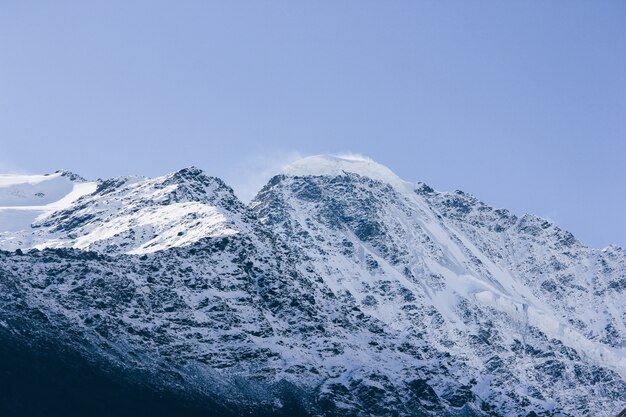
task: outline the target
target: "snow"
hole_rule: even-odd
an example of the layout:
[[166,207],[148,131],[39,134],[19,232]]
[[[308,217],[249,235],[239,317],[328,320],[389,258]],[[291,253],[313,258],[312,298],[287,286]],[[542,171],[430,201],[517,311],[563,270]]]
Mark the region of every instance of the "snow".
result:
[[[173,247],[183,247],[208,237],[228,236],[238,233],[243,226],[237,214],[216,206],[222,198],[228,199],[232,192],[194,167],[175,173],[151,179],[143,177],[120,177],[105,184],[106,192],[96,193],[97,183],[73,182],[63,172],[45,176],[3,176],[5,202],[22,203],[21,206],[0,207],[0,249],[9,250],[71,247],[84,250],[114,251],[132,254],[145,254]],[[45,204],[34,205],[41,198]]]
[[586,338],[570,326],[555,319],[555,314],[546,312],[515,300],[495,291],[481,291],[474,294],[475,299],[484,305],[492,307],[513,317],[518,316],[518,320],[537,327],[549,337],[560,340],[567,346],[571,347],[579,352],[583,352],[601,365],[614,370],[626,379],[626,349],[615,349]]
[[73,187],[73,183],[67,178],[63,176],[59,173],[48,175],[0,175],[0,206],[8,207],[19,206],[39,206],[51,203],[60,199],[71,191]]
[[44,218],[54,212],[68,207],[79,198],[87,194],[93,193],[97,187],[97,182],[73,182],[61,172],[48,175],[0,175],[0,233],[7,232],[14,232],[29,229],[33,223]]
[[[428,366],[437,356],[412,357],[399,351],[394,344],[404,342],[451,355],[453,378],[478,379],[473,391],[483,397],[506,397],[502,382],[515,374],[520,392],[527,397],[526,386],[546,376],[538,367],[550,358],[561,361],[570,373],[541,388],[561,404],[567,404],[574,366],[598,365],[626,377],[626,349],[618,343],[605,342],[607,324],[613,324],[619,337],[624,334],[623,310],[624,294],[607,286],[626,272],[623,250],[611,246],[600,252],[565,243],[552,227],[533,228],[542,221],[530,216],[518,220],[498,214],[488,218],[491,209],[464,194],[420,193],[385,167],[364,157],[319,155],[302,159],[284,168],[285,177],[270,184],[248,208],[238,203],[223,184],[199,173],[197,169],[156,178],[119,179],[104,193],[92,194],[95,183],[73,183],[63,176],[4,176],[0,181],[0,247],[71,247],[113,254],[147,254],[173,247],[185,247],[206,237],[238,235],[232,241],[251,245],[245,251],[265,278],[277,274],[272,296],[289,306],[286,294],[306,293],[309,297],[296,297],[304,305],[314,299],[315,321],[286,313],[285,317],[266,309],[256,310],[262,304],[250,288],[248,278],[240,276],[242,264],[229,253],[216,252],[187,262],[183,250],[147,256],[164,262],[163,275],[181,282],[178,287],[167,287],[194,309],[189,313],[198,327],[186,334],[193,354],[231,348],[231,344],[207,343],[218,335],[235,335],[241,330],[253,329],[257,321],[272,329],[271,337],[258,330],[246,341],[280,354],[280,375],[289,378],[289,367],[317,368],[324,376],[348,385],[359,377],[373,387],[380,383],[367,377],[366,369],[384,369],[391,381],[415,378],[415,369]],[[233,325],[222,331],[204,305],[218,299],[233,308]],[[299,320],[308,329],[322,323],[325,333],[310,333],[301,341],[293,324]],[[294,191],[315,183],[323,197],[304,200]],[[139,274],[131,278],[144,294],[159,292]],[[485,370],[485,365],[496,352],[507,366],[497,371]],[[362,218],[378,227],[364,237],[354,227]],[[492,347],[467,340],[486,328]],[[554,339],[578,352],[582,359],[564,357]],[[559,287],[545,292],[537,274],[550,278]],[[148,325],[156,315],[141,318],[124,316],[131,323]],[[380,325],[385,336],[369,330],[363,323]],[[546,353],[546,357],[525,353],[526,345]],[[28,228],[34,220],[39,221],[33,229],[12,234],[6,230]],[[519,226],[494,231],[494,225],[507,225],[509,221]],[[367,318],[354,319],[342,306]],[[133,264],[141,258],[130,256],[119,259]],[[336,345],[342,348],[335,357],[327,352]],[[327,212],[329,200],[339,215]],[[512,349],[521,340],[525,348],[520,351]],[[226,355],[214,354],[218,366]],[[338,326],[329,318],[346,318]],[[285,246],[272,253],[275,241]],[[188,269],[194,272],[183,276],[176,271]],[[295,270],[282,269],[293,260]],[[193,280],[206,280],[196,288]],[[167,315],[157,318],[167,324]],[[344,193],[348,182],[352,193]],[[323,376],[309,376],[313,382]]]
[[387,167],[364,157],[346,156],[337,156],[322,154],[323,155],[310,156],[294,162],[283,168],[283,174],[290,176],[337,176],[346,173],[353,173],[389,184],[398,189],[403,190],[412,185],[401,179]]
[[[480,366],[481,360],[460,336],[476,330],[459,313],[458,305],[461,300],[488,314],[509,346],[516,340],[546,349],[546,343],[535,336],[538,330],[550,340],[558,340],[584,357],[584,361],[612,370],[626,379],[626,349],[609,345],[602,340],[608,322],[623,335],[620,306],[624,304],[624,297],[610,291],[604,296],[605,312],[600,312],[596,302],[590,302],[598,288],[591,269],[597,252],[583,247],[563,248],[562,234],[554,227],[544,227],[545,221],[531,216],[519,220],[520,225],[505,233],[500,231],[518,220],[499,211],[490,218],[477,218],[484,213],[494,213],[494,209],[484,206],[468,194],[431,192],[426,195],[415,192],[411,184],[402,180],[385,167],[365,158],[347,158],[319,155],[295,162],[282,170],[287,178],[273,185],[274,195],[265,194],[251,206],[270,224],[281,222],[288,213],[287,224],[277,232],[294,236],[294,245],[309,248],[306,254],[312,258],[312,267],[337,297],[348,292],[367,315],[383,322],[387,328],[405,333],[419,325],[413,317],[405,313],[402,299],[391,301],[371,290],[379,283],[410,290],[423,306],[431,306],[445,321],[440,330],[429,328],[429,345],[436,346],[437,333],[443,336],[453,355],[468,356],[470,362]],[[351,230],[350,219],[366,219],[379,225],[380,245],[362,241]],[[573,284],[559,287],[560,293],[542,291],[541,280],[531,281],[530,277],[536,270],[558,279],[558,272]],[[393,191],[354,179],[328,180],[346,173],[353,173],[391,185]],[[310,201],[293,193],[312,183],[317,184],[322,191],[321,198]],[[323,202],[331,201],[340,217],[327,224],[323,222],[329,215]],[[367,255],[378,263],[377,271],[368,271],[363,264]],[[442,285],[429,286],[428,276],[433,273],[440,277]],[[572,272],[549,269],[557,260]],[[345,241],[351,242],[349,254],[337,253]],[[343,196],[344,182],[351,182],[353,192]],[[284,204],[287,208],[276,211],[275,218],[267,217],[273,208]],[[475,210],[476,216],[465,220],[463,210]],[[538,227],[526,233],[523,226],[536,222]],[[576,298],[570,294],[581,288],[583,295]],[[408,279],[403,272],[405,264],[412,274]],[[361,304],[367,297],[375,299],[376,303]],[[462,200],[457,211],[454,198]],[[384,253],[393,253],[392,262]],[[501,226],[499,232],[494,232],[494,225]],[[446,218],[446,210],[453,212]],[[486,395],[490,390],[479,390]]]
[[[72,242],[72,246],[79,249],[87,249],[101,241],[112,240],[126,232],[133,230],[136,235],[148,237],[130,246],[126,252],[132,254],[144,254],[166,249],[175,246],[184,246],[206,237],[225,236],[234,234],[238,232],[224,224],[228,221],[217,208],[194,202],[187,203],[175,203],[167,206],[145,207],[100,224],[86,234]],[[67,245],[63,239],[46,241],[34,247],[41,249],[45,247],[65,246]]]

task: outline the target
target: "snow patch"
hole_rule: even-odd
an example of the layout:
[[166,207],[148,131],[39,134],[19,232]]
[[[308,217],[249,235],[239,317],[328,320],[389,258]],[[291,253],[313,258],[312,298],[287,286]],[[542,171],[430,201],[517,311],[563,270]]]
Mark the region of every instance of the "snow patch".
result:
[[59,173],[48,175],[0,175],[0,207],[39,206],[45,205],[59,200],[69,193],[73,188],[73,182]]
[[97,187],[97,182],[74,182],[61,172],[48,175],[0,175],[0,233],[7,232],[13,232],[30,229],[33,223],[46,217],[55,211],[65,209],[82,196],[93,193]]

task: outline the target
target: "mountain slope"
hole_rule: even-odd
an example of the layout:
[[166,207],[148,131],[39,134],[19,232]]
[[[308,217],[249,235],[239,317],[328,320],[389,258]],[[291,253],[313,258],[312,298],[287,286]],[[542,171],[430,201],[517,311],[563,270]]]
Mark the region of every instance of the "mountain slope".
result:
[[[604,382],[615,383],[618,389],[611,394],[616,400],[624,389],[624,332],[624,263],[604,269],[614,274],[589,281],[586,266],[591,258],[602,256],[605,252],[591,251],[574,241],[569,234],[553,227],[538,237],[530,249],[521,245],[538,232],[530,228],[528,218],[508,219],[516,233],[510,237],[519,246],[505,245],[491,236],[489,228],[498,225],[497,219],[449,221],[459,213],[481,213],[494,210],[476,201],[451,201],[449,195],[435,193],[422,184],[412,185],[390,176],[388,170],[369,161],[339,161],[326,157],[313,157],[286,168],[287,175],[277,177],[262,191],[254,204],[261,220],[293,240],[292,246],[305,249],[312,266],[335,292],[347,292],[365,306],[366,313],[384,322],[387,327],[410,333],[416,338],[427,336],[429,345],[471,362],[482,363],[472,374],[479,381],[491,381],[481,394],[484,399],[507,398],[500,406],[512,415],[528,402],[539,409],[550,408],[549,401],[570,405],[571,412],[599,410],[605,400],[579,399],[581,386],[588,385],[587,375],[553,381],[552,368],[557,366],[560,374],[581,374],[580,365],[565,351],[577,352],[592,359],[591,365],[610,375]],[[564,281],[548,265],[556,258],[568,258],[569,286],[533,287],[533,277],[519,266],[531,263],[520,255],[534,255],[535,272],[544,269],[550,279]],[[579,325],[582,321],[617,323],[600,327],[597,334],[583,333]],[[565,304],[557,302],[572,285],[588,298],[569,298]],[[515,381],[514,390],[499,390],[492,380]],[[498,252],[509,247],[509,259],[516,259],[519,263],[509,263]],[[437,313],[436,323],[423,321],[429,310]],[[501,362],[504,356],[507,360],[494,370],[485,365],[496,359]],[[528,389],[544,393],[535,397],[528,395]],[[332,166],[327,176],[319,167]],[[614,247],[618,260],[624,252]],[[570,245],[579,251],[572,255]]]
[[8,238],[0,239],[2,246],[7,249],[16,248],[72,247],[87,250],[96,250],[109,253],[116,252],[140,254],[152,252],[174,246],[184,246],[208,236],[223,236],[237,233],[241,223],[240,214],[243,206],[221,180],[207,176],[197,168],[191,167],[166,176],[150,179],[138,177],[123,177],[99,182],[96,187],[94,182],[88,194],[83,194],[80,199],[36,218],[31,224],[24,225],[11,244]]
[[1,234],[0,247],[13,250],[22,241],[20,252],[0,252],[0,327],[6,339],[19,346],[54,343],[130,385],[190,400],[204,410],[225,410],[238,416],[248,413],[278,415],[534,416],[616,415],[624,405],[626,358],[625,350],[626,256],[622,248],[610,247],[602,251],[587,249],[568,233],[540,219],[491,208],[465,193],[437,193],[425,184],[404,182],[383,166],[368,160],[317,156],[296,162],[270,181],[247,208],[222,181],[193,168],[155,179],[129,178],[101,181],[94,191],[35,221],[30,229]]
[[[17,240],[20,234],[16,233],[24,229],[29,229],[31,224],[42,218],[67,207],[82,196],[95,191],[96,183],[86,181],[75,174],[65,171],[58,171],[53,174],[45,175],[0,175],[0,239],[4,247],[23,247],[30,243],[23,240]],[[31,235],[25,234],[24,238],[29,239]]]

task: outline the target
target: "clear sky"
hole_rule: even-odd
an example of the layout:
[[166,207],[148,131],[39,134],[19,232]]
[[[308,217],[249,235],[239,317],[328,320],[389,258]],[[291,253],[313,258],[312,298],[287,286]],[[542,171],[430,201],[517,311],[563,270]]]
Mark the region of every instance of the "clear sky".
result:
[[421,180],[440,190],[462,189],[495,206],[508,208],[517,214],[531,213],[550,218],[590,246],[601,248],[612,242],[626,247],[626,1],[369,1],[365,0],[289,1],[8,1],[0,1],[0,171],[41,173],[66,168],[89,178],[134,174],[156,176],[193,164],[228,181],[243,198],[249,198],[280,165],[300,155],[351,152],[364,154],[386,165],[406,180]]

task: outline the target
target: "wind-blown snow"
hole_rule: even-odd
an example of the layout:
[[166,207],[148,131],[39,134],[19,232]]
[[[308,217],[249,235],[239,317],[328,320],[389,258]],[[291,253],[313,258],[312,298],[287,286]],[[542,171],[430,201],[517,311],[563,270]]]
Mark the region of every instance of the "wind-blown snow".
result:
[[345,173],[353,173],[389,184],[399,189],[405,190],[411,184],[401,179],[388,168],[367,158],[361,157],[322,155],[316,155],[299,160],[290,164],[283,168],[283,174],[291,176],[336,176]]

